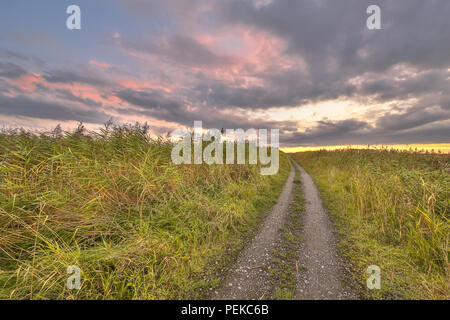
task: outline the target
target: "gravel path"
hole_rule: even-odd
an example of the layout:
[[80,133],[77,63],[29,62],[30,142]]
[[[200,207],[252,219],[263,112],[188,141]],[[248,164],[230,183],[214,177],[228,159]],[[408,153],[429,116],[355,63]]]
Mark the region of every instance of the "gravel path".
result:
[[262,227],[254,239],[240,253],[236,262],[229,271],[222,286],[212,294],[211,299],[233,299],[248,300],[270,298],[270,284],[269,267],[273,257],[271,253],[281,238],[280,229],[284,224],[289,211],[289,206],[293,199],[293,183],[295,175],[295,167],[300,171],[305,201],[305,209],[299,218],[303,226],[302,235],[305,240],[301,245],[298,264],[307,267],[306,271],[298,271],[297,278],[296,298],[301,300],[332,299],[356,299],[357,295],[349,288],[342,283],[341,278],[345,270],[344,265],[337,252],[335,236],[333,232],[333,227],[326,212],[323,207],[318,191],[310,175],[293,160],[289,176],[278,201],[264,222]]
[[283,226],[288,212],[288,208],[292,198],[293,181],[295,174],[295,168],[291,165],[290,173],[278,201],[266,219],[261,229],[251,243],[240,254],[235,264],[228,273],[223,286],[212,295],[212,299],[239,299],[246,300],[267,298],[269,291],[269,272],[268,268],[272,258],[271,254],[276,244],[280,240],[279,228]]
[[304,169],[294,162],[294,164],[301,173],[301,177],[305,201],[305,210],[301,217],[301,221],[303,225],[303,236],[306,240],[301,246],[299,253],[299,264],[303,265],[307,268],[306,272],[302,272],[298,273],[297,280],[296,298],[302,300],[307,299],[314,300],[335,299],[339,300],[344,299],[356,299],[357,297],[353,291],[342,283],[341,279],[344,271],[346,272],[342,261],[338,254],[336,247],[336,240],[333,230],[333,226],[323,206],[317,189],[311,177]]

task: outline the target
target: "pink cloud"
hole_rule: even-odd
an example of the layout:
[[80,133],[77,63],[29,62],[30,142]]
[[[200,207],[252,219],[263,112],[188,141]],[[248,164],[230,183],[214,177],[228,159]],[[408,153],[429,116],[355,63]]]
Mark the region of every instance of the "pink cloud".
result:
[[34,91],[37,83],[42,83],[46,81],[38,74],[36,73],[29,73],[18,78],[9,80],[9,81],[12,85],[17,87],[22,91],[29,93]]
[[101,62],[94,60],[90,60],[89,63],[94,66],[102,68],[110,68],[111,66],[111,65],[107,63]]

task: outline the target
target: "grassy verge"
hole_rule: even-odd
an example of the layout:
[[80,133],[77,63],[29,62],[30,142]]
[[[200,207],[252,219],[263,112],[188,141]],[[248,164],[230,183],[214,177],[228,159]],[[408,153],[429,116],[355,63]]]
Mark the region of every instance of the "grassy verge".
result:
[[[359,286],[360,292],[371,298],[392,299],[450,299],[449,274],[449,203],[450,180],[448,155],[432,155],[391,151],[346,150],[348,151],[325,151],[298,153],[293,156],[313,177],[338,229],[342,240],[341,251],[350,261],[354,268],[353,279]],[[366,286],[366,268],[373,264],[381,267],[381,289],[369,291]]]
[[299,220],[299,216],[303,211],[304,198],[302,194],[302,190],[300,177],[300,173],[296,169],[296,175],[294,181],[294,193],[295,197],[294,201],[291,205],[287,220],[284,226],[279,230],[282,236],[282,240],[276,247],[273,252],[273,259],[270,271],[274,288],[272,298],[278,300],[291,300],[295,299],[295,295],[297,278],[297,273],[304,271],[304,266],[298,265],[298,252],[300,248],[300,244],[303,240],[301,236],[301,225]]
[[[36,136],[23,132],[0,133],[0,299],[178,299],[202,297],[208,289],[218,283],[214,271],[226,262],[241,245],[245,236],[255,230],[265,211],[275,203],[289,171],[287,158],[281,153],[279,174],[272,176],[260,176],[260,165],[173,165],[170,159],[172,145],[164,140],[149,140],[144,127],[110,127],[97,134],[79,131],[63,134],[55,130],[52,134]],[[81,269],[81,290],[69,290],[66,285],[67,266],[76,265]]]

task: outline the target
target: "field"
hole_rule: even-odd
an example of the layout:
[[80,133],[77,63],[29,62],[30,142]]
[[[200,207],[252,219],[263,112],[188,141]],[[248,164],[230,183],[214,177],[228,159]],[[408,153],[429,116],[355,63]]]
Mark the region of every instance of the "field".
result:
[[[272,176],[260,175],[260,165],[174,165],[171,160],[172,143],[163,138],[151,138],[145,125],[114,126],[109,124],[99,132],[88,132],[81,126],[73,132],[63,132],[58,128],[46,134],[36,135],[18,130],[0,132],[0,299],[189,299],[207,298],[212,290],[220,287],[227,268],[258,228],[267,211],[275,204],[289,173],[288,155],[281,153],[279,174]],[[303,152],[289,155],[308,171],[313,177],[338,233],[339,251],[352,271],[342,277],[355,287],[363,298],[388,299],[450,299],[449,274],[449,198],[450,188],[449,155],[389,150],[347,150]],[[304,213],[301,181],[297,175],[292,210],[280,232],[288,240],[279,244],[273,258],[274,266],[270,273],[277,290],[273,296],[279,299],[295,299],[296,273],[305,271],[297,262],[301,227],[297,218]],[[367,268],[370,264],[381,267],[381,290],[368,290],[366,286]],[[66,284],[69,266],[79,266],[82,280],[80,290],[69,290]]]
[[[261,176],[258,165],[173,165],[170,158],[171,144],[163,139],[149,139],[146,127],[137,125],[116,127],[107,126],[100,133],[87,132],[81,127],[69,133],[56,129],[50,133],[37,136],[19,130],[0,133],[0,299],[154,299],[199,298],[218,285],[222,267],[229,262],[242,247],[244,240],[252,234],[267,209],[275,203],[289,170],[287,157],[281,155],[279,175]],[[67,266],[76,265],[81,269],[81,290],[70,290],[66,288]]]
[[[360,292],[370,298],[393,299],[450,299],[450,267],[448,258],[450,227],[449,221],[450,177],[449,166],[450,156],[446,155],[391,151],[355,150],[298,152],[292,157],[312,175],[336,226],[341,239],[340,251],[347,259],[353,269],[348,281],[358,284]],[[365,286],[367,275],[366,270],[369,265],[378,265],[381,269],[381,290],[368,290]]]

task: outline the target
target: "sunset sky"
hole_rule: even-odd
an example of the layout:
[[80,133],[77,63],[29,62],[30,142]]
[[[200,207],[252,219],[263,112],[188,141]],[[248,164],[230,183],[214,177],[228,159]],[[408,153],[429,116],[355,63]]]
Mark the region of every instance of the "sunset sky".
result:
[[[89,129],[95,129],[111,118],[117,123],[147,121],[155,134],[163,134],[182,126],[193,126],[194,120],[202,120],[205,128],[280,128],[280,143],[284,147],[359,144],[450,143],[450,1],[446,0],[206,0],[139,0],[29,1],[17,0],[0,2],[0,126],[45,130],[61,124],[63,128],[72,128],[82,121]],[[382,30],[368,30],[366,26],[367,8],[371,3],[381,6]],[[66,8],[73,3],[81,7],[81,30],[67,30],[66,25]]]

